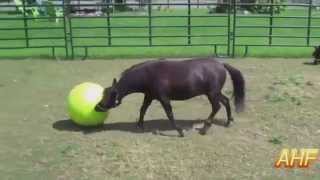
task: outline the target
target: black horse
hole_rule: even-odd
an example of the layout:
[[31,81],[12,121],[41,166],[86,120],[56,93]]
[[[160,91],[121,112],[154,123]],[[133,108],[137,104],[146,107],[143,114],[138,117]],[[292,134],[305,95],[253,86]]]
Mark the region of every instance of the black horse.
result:
[[315,49],[313,53],[314,60],[313,64],[314,62],[314,65],[317,65],[320,61],[320,46],[316,47],[315,48]]
[[[230,73],[233,84],[234,92],[234,101],[237,113],[244,109],[245,93],[245,81],[240,71],[227,64],[216,61],[214,58],[200,58],[183,61],[170,61],[162,60],[145,62],[133,66],[122,73],[118,83],[115,78],[111,87],[105,89],[102,100],[95,106],[95,111],[106,111],[121,104],[121,100],[127,95],[133,93],[144,93],[144,100],[140,110],[140,117],[136,127],[143,128],[144,116],[149,106],[153,100],[158,100],[163,107],[174,129],[176,129],[181,137],[184,136],[183,130],[175,123],[170,100],[185,100],[200,95],[206,95],[212,106],[212,111],[208,120],[212,120],[220,108],[220,103],[223,104],[226,110],[228,119],[226,125],[227,127],[233,119],[228,98],[222,94],[221,89],[223,88],[226,78],[226,70]],[[205,134],[211,123],[206,121],[202,134]]]

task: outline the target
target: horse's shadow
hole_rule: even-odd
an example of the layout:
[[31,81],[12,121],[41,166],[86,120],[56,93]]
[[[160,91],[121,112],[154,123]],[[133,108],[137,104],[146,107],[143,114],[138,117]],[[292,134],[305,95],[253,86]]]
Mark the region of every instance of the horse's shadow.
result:
[[[81,132],[84,134],[88,134],[95,133],[103,131],[123,131],[135,133],[151,132],[153,133],[157,131],[169,131],[174,130],[167,119],[162,119],[146,120],[144,123],[145,130],[144,128],[143,132],[141,129],[136,128],[136,122],[125,122],[107,123],[97,127],[82,127],[75,124],[69,119],[64,119],[66,120],[59,120],[53,123],[52,127],[57,130],[62,131],[70,131]],[[178,125],[185,130],[198,130],[202,128],[205,120],[201,120],[199,119],[197,120],[176,120],[177,125]],[[215,119],[212,123],[219,126],[225,126],[225,121],[227,120],[221,119]]]
[[317,63],[313,62],[305,62],[302,64],[306,65],[310,65],[314,66],[320,64],[320,61],[315,62]]

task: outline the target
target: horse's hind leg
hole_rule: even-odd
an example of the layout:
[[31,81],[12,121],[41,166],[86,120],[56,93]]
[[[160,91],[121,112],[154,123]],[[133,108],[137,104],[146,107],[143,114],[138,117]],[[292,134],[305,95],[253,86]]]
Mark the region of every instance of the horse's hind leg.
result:
[[208,118],[209,120],[213,120],[215,115],[216,115],[216,113],[220,110],[221,106],[219,103],[219,99],[220,99],[218,95],[208,95],[208,98],[210,102],[212,107],[212,111]]
[[209,93],[208,98],[210,102],[212,107],[212,111],[207,120],[205,121],[204,126],[199,132],[200,134],[205,135],[210,127],[211,127],[211,122],[214,118],[214,117],[219,110],[220,110],[221,106],[219,103],[219,97],[218,95],[214,95],[210,94]]
[[146,112],[152,101],[152,98],[147,95],[145,95],[143,103],[140,109],[140,115],[139,120],[137,124],[137,127],[143,129],[144,129],[144,116]]
[[182,128],[181,128],[177,126],[173,115],[172,108],[172,107],[169,100],[165,99],[160,99],[160,102],[164,109],[167,115],[169,120],[170,120],[171,124],[175,130],[176,129],[178,132],[180,137],[184,137],[184,134]]
[[231,111],[230,105],[229,98],[224,95],[221,93],[220,97],[220,101],[224,106],[226,110],[227,114],[227,118],[228,118],[226,125],[227,126],[229,126],[231,121],[233,121],[234,120],[232,116]]

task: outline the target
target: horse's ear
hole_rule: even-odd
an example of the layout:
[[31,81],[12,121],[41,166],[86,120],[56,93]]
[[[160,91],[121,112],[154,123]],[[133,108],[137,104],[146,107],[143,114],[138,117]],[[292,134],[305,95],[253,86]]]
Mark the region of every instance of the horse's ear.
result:
[[117,81],[115,77],[113,80],[112,86],[113,86],[114,88],[117,83]]

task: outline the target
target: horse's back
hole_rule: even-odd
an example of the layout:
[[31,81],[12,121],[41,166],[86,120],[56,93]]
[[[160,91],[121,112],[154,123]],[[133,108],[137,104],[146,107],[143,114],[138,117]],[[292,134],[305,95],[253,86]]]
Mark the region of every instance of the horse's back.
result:
[[155,74],[160,77],[167,76],[165,77],[172,78],[176,78],[180,80],[181,81],[184,79],[188,79],[188,77],[192,77],[199,78],[202,80],[207,80],[207,77],[209,81],[210,80],[215,77],[222,76],[225,74],[225,69],[222,63],[221,63],[213,58],[198,58],[200,59],[195,59],[180,61],[158,61],[148,65],[153,66],[150,69],[149,73],[154,74]]
[[161,93],[166,93],[169,97],[173,99],[180,100],[187,99],[191,97],[203,94],[207,94],[209,90],[213,87],[220,90],[224,84],[225,78],[225,71],[221,63],[213,59],[190,59],[192,60],[178,61],[158,61],[151,63],[146,64],[143,68],[148,78],[147,84],[154,90],[151,91],[161,91]]

